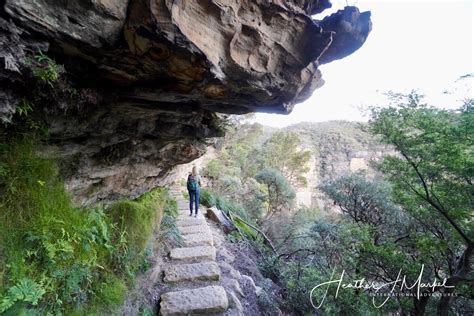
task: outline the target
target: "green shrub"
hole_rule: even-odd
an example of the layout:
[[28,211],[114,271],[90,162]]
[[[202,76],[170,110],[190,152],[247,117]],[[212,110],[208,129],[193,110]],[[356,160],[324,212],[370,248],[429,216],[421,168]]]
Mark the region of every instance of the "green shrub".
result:
[[207,190],[203,189],[202,189],[200,193],[200,203],[205,206],[207,207],[211,207],[216,206],[216,199],[213,193]]
[[0,312],[3,312],[7,310],[11,307],[17,302],[27,302],[37,306],[38,302],[45,293],[45,291],[43,287],[35,282],[27,278],[25,278],[19,282],[15,285],[9,288],[8,292],[3,298],[0,302]]
[[153,309],[148,307],[149,308],[140,309],[139,314],[138,312],[138,316],[152,316],[156,315],[156,312],[153,311]]
[[121,240],[125,240],[127,246],[123,248],[114,255],[114,267],[116,271],[124,271],[131,275],[138,269],[149,239],[156,224],[160,222],[162,215],[162,211],[166,201],[165,196],[165,192],[162,188],[147,193],[136,200],[123,200],[113,203],[107,210],[107,214],[110,219],[116,226],[117,230],[113,238],[117,242]]
[[161,219],[159,230],[157,238],[157,242],[164,246],[169,248],[179,246],[183,244],[182,236],[176,224],[176,218],[178,215],[178,207],[177,202],[169,193],[165,200],[165,204],[163,210],[163,215]]
[[217,201],[217,207],[222,210],[223,210],[227,213],[231,212],[243,218],[248,220],[248,216],[246,211],[240,203],[235,202],[222,198],[218,198]]
[[231,212],[243,218],[248,220],[249,216],[243,206],[239,203],[231,201],[225,198],[214,192],[208,190],[202,189],[200,195],[200,203],[207,207],[211,207],[215,206],[219,209],[227,213]]
[[272,282],[268,279],[264,279],[261,285],[262,289],[260,294],[257,298],[257,301],[261,314],[267,316],[276,315],[280,314],[279,306],[277,297],[273,294],[272,289]]
[[121,201],[114,204],[106,211],[100,206],[92,208],[78,208],[73,205],[58,174],[54,161],[39,156],[35,151],[38,141],[35,137],[23,137],[0,145],[0,313],[17,315],[54,314],[90,314],[97,310],[99,315],[103,309],[109,310],[112,305],[120,305],[126,293],[126,282],[136,273],[145,254],[146,245],[156,225],[161,219],[166,193],[163,189],[154,190],[133,201]]
[[135,255],[140,253],[145,247],[148,237],[151,233],[153,226],[153,221],[155,218],[156,211],[141,204],[134,201],[125,200],[114,203],[107,211],[108,215],[114,223],[116,223],[121,234],[124,233],[129,245],[129,250]]
[[[16,143],[4,145],[1,157],[2,164],[6,166],[0,182],[1,197],[0,202],[0,222],[2,263],[5,267],[3,280],[0,290],[3,300],[7,300],[19,285],[37,284],[44,288],[44,295],[40,298],[43,303],[56,307],[66,303],[81,303],[83,298],[79,295],[72,297],[71,293],[78,289],[85,294],[90,290],[91,281],[85,277],[96,262],[97,254],[100,250],[94,243],[95,233],[90,230],[89,219],[85,214],[74,208],[59,178],[53,162],[36,155],[34,151],[35,139],[21,139]],[[17,303],[25,302],[34,303],[27,300],[27,295],[23,298],[17,296]],[[26,284],[24,280],[29,280]]]
[[122,303],[126,295],[127,287],[122,279],[120,279],[112,274],[108,274],[104,282],[100,285],[96,294],[97,295],[97,299],[101,304],[109,307],[114,307]]

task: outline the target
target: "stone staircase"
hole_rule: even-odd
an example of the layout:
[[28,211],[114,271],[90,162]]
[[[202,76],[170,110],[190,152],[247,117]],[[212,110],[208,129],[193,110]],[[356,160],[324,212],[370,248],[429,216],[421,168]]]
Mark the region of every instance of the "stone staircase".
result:
[[216,250],[210,229],[200,209],[197,217],[189,216],[189,204],[182,194],[179,187],[172,187],[171,194],[177,199],[179,214],[177,220],[177,225],[183,237],[184,247],[172,249],[170,253],[170,263],[164,270],[164,282],[176,285],[180,290],[168,292],[161,295],[160,304],[160,315],[220,314],[226,311],[229,305],[228,297],[224,288],[217,284],[221,276],[221,272],[216,260]]

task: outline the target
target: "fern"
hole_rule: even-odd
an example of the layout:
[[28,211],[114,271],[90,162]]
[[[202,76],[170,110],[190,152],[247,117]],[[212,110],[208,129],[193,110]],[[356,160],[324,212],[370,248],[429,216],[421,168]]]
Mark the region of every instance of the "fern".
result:
[[0,313],[4,312],[13,306],[16,302],[25,302],[30,303],[33,305],[37,305],[39,301],[45,293],[45,291],[42,286],[38,284],[34,281],[30,279],[25,278],[9,289],[7,294],[0,302]]
[[33,112],[32,104],[30,101],[24,98],[22,98],[22,99],[18,105],[16,111],[17,112],[19,116],[27,116],[32,110]]
[[64,72],[63,66],[57,64],[54,60],[49,57],[45,55],[40,51],[35,55],[35,59],[38,65],[33,70],[33,75],[39,79],[42,82],[54,88],[54,84],[59,80],[60,74]]

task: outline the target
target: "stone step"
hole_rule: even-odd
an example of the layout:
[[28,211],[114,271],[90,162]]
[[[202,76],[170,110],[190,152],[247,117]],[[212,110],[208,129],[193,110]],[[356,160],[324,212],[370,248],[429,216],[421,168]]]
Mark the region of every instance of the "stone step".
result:
[[196,218],[204,220],[204,216],[200,213],[195,217],[194,217],[194,213],[191,217],[189,214],[189,211],[186,211],[186,213],[180,213],[177,218],[178,222],[180,220],[186,220],[191,218]]
[[213,238],[209,231],[208,233],[199,233],[183,235],[183,240],[185,247],[202,246],[207,245],[212,246],[214,245],[213,240]]
[[[182,217],[182,219],[190,218],[189,213],[190,215],[190,213],[189,209],[185,210],[182,210],[178,211],[178,217]],[[199,210],[198,213],[198,217],[204,217],[204,213]],[[192,215],[194,218],[195,211],[193,211],[193,215]]]
[[208,228],[207,224],[200,224],[202,225],[184,226],[178,227],[179,230],[182,235],[192,234],[201,233],[210,233],[209,226]]
[[182,264],[178,265],[170,266],[165,270],[165,274],[164,281],[167,282],[194,281],[195,280],[209,280],[216,281],[220,279],[220,269],[216,262],[200,262],[202,263]]
[[228,307],[228,300],[227,295],[223,287],[219,286],[205,286],[207,287],[165,293],[161,295],[160,310],[160,315],[164,316],[175,315],[200,314],[221,313],[226,311]]
[[[183,207],[178,207],[178,211],[181,212],[188,212],[190,211],[189,206],[188,204],[187,206]],[[199,207],[199,211],[201,211],[203,208],[204,207]],[[193,208],[193,212],[195,210],[194,206]]]
[[189,218],[177,220],[176,223],[176,224],[178,227],[187,226],[199,225],[206,224],[206,222],[204,218],[196,218],[189,216],[187,217]]
[[[189,212],[190,210],[189,205],[185,206],[180,208],[181,207],[178,207],[178,211],[183,212]],[[194,206],[193,208],[193,212],[195,210]],[[200,212],[201,208],[201,206],[199,209]]]
[[175,248],[170,251],[170,258],[174,260],[185,261],[195,261],[200,260],[215,261],[216,255],[216,248],[212,246],[197,246],[195,247],[187,247]]
[[[181,211],[188,211],[188,213],[190,209],[189,204],[185,205],[179,205],[178,203],[178,210]],[[195,209],[193,204],[193,210]],[[199,209],[201,209],[200,207]]]
[[[189,213],[190,207],[189,209],[189,205],[181,205],[183,206],[178,205],[178,210],[181,211],[188,211]],[[200,206],[199,209],[200,210],[204,207]],[[195,209],[193,205],[193,210]]]

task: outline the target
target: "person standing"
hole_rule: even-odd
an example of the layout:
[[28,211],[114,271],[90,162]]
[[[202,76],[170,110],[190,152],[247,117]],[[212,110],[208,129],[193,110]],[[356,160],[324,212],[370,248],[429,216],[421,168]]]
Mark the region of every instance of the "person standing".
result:
[[193,166],[191,173],[188,176],[187,183],[187,187],[189,195],[189,201],[190,213],[189,217],[193,215],[193,207],[194,205],[195,213],[194,217],[196,217],[199,211],[200,193],[201,180],[199,174],[198,174],[196,166]]

